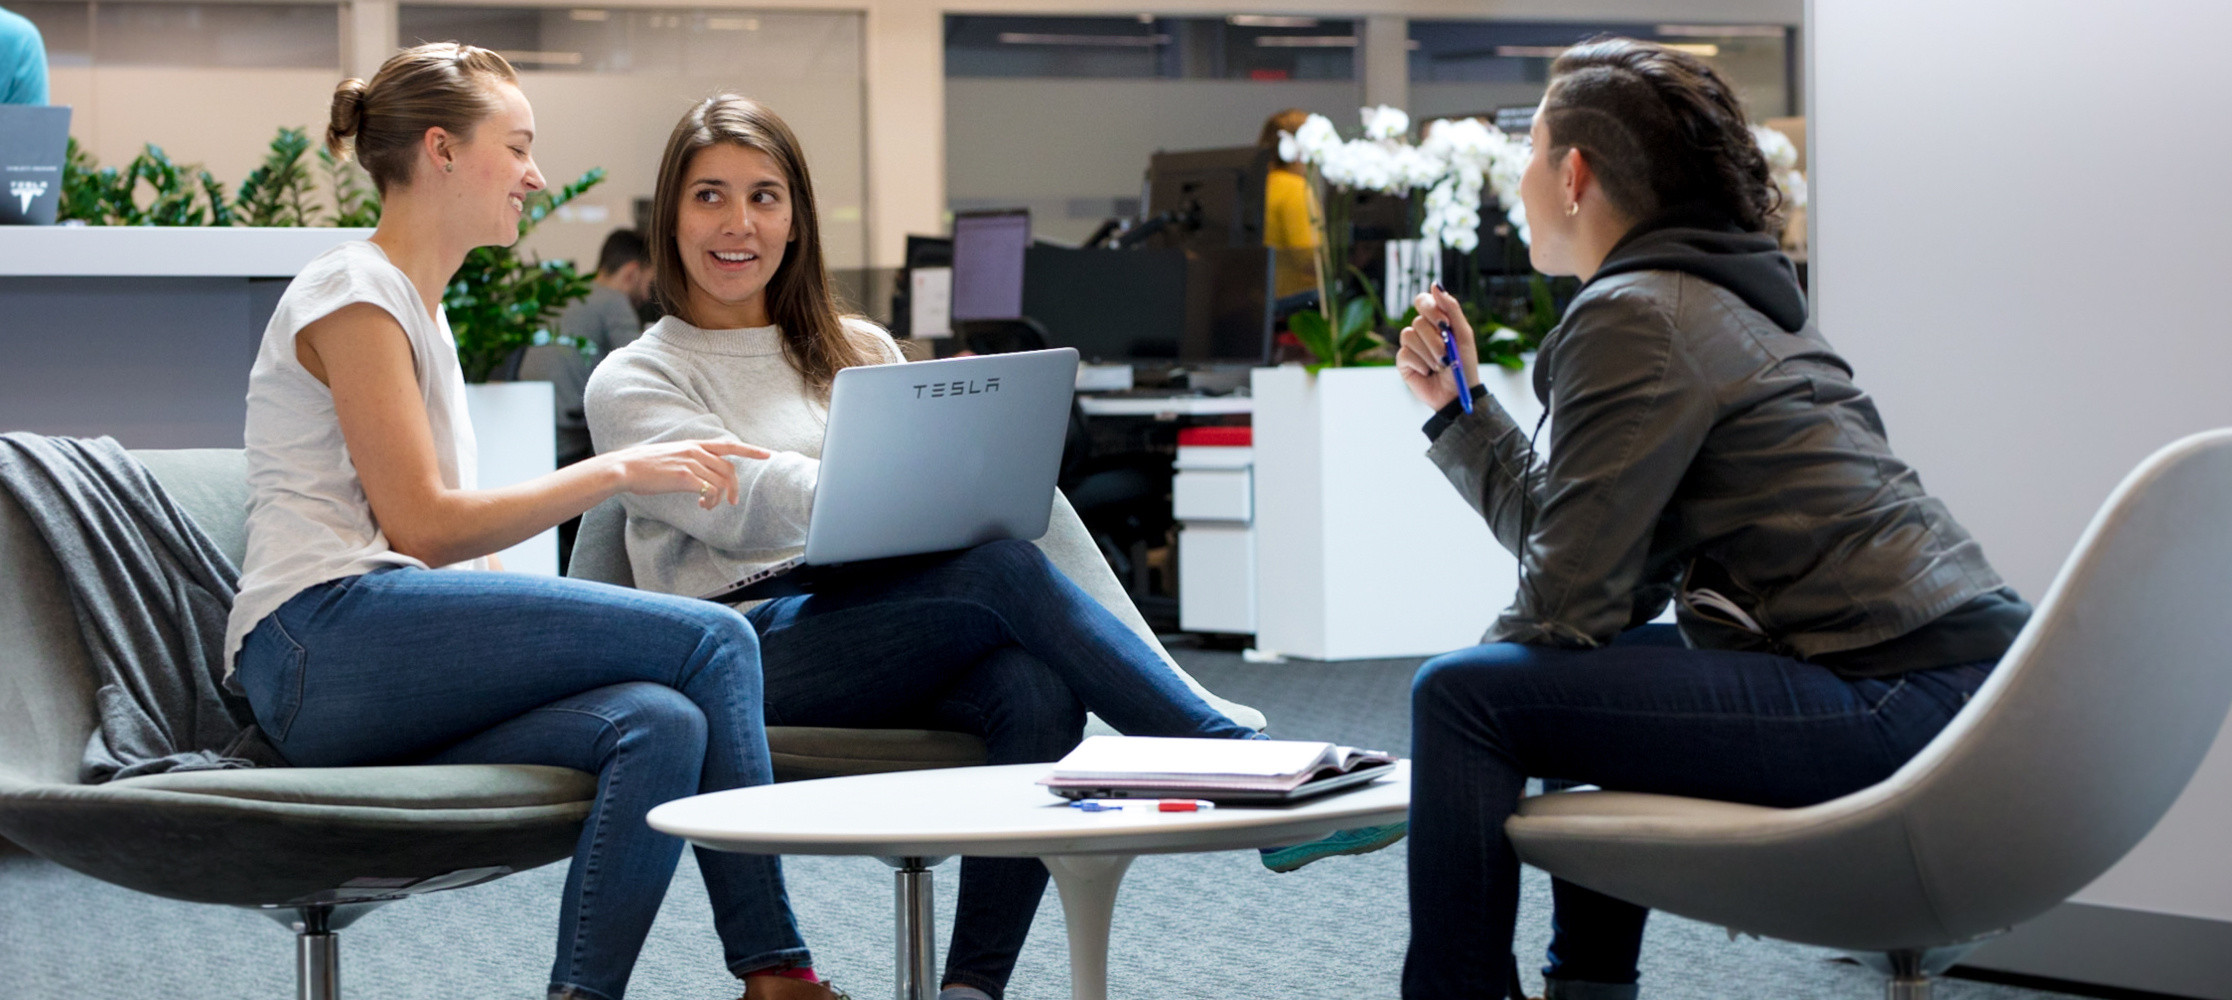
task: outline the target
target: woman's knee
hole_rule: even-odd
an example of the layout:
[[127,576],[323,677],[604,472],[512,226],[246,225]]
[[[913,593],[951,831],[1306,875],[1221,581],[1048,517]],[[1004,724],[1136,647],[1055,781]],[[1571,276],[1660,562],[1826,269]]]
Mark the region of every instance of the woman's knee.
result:
[[1065,681],[1037,658],[1016,647],[1005,647],[988,655],[954,694],[956,701],[973,704],[983,720],[984,735],[997,758],[1019,761],[1056,760],[1081,740],[1087,709]]
[[1470,726],[1493,714],[1494,707],[1508,700],[1500,693],[1508,684],[1520,682],[1523,665],[1528,661],[1530,648],[1514,644],[1496,643],[1471,647],[1434,657],[1421,666],[1413,678],[1411,698],[1415,740],[1419,732],[1449,725]]
[[697,748],[696,756],[701,756],[706,739],[707,723],[704,713],[695,702],[673,687],[649,682],[631,682],[609,686],[593,693],[597,702],[596,709],[617,732],[623,743],[646,739],[679,748]]

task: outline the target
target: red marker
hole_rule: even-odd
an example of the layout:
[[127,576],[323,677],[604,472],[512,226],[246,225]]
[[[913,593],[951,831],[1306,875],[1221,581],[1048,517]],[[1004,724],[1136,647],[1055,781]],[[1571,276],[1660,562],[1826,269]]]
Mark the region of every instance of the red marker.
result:
[[1157,800],[1157,812],[1193,812],[1210,810],[1215,808],[1215,803],[1207,800]]

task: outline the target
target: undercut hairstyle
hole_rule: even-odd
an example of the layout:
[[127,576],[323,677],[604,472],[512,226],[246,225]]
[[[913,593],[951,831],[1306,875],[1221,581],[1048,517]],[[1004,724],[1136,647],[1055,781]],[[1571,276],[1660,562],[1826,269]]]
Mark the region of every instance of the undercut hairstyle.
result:
[[504,57],[488,49],[452,42],[437,42],[404,49],[385,61],[369,82],[353,77],[342,82],[334,91],[325,145],[338,160],[353,155],[369,174],[381,195],[410,182],[416,151],[427,129],[441,128],[468,140],[477,126],[501,109],[491,85],[497,81],[517,83],[516,72]]
[[1600,37],[1573,47],[1553,62],[1542,108],[1552,158],[1562,158],[1568,149],[1579,149],[1613,206],[1638,222],[1674,208],[1702,208],[1718,212],[1749,232],[1769,232],[1780,228],[1783,203],[1735,90],[1721,73],[1700,57],[1643,40]]
[[651,265],[651,257],[644,237],[633,229],[617,229],[610,233],[602,244],[598,259],[598,273],[612,274],[631,263]]
[[879,363],[884,359],[871,338],[847,329],[826,268],[813,189],[801,142],[773,110],[740,95],[724,94],[700,101],[683,116],[670,136],[659,167],[648,234],[655,276],[654,288],[665,310],[696,326],[704,323],[689,311],[687,275],[676,240],[680,207],[689,179],[686,174],[699,152],[720,143],[755,150],[771,158],[783,173],[792,205],[791,244],[764,291],[770,317],[779,328],[784,355],[811,390],[825,398],[839,369]]

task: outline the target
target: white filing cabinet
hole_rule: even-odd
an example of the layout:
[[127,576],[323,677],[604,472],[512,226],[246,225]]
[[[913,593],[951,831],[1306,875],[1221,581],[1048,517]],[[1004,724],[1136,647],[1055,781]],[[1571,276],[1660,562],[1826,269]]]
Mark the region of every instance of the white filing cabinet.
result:
[[1255,544],[1252,455],[1246,428],[1194,428],[1182,433],[1174,467],[1173,514],[1181,525],[1178,535],[1178,583],[1180,628],[1190,632],[1254,634],[1256,626]]

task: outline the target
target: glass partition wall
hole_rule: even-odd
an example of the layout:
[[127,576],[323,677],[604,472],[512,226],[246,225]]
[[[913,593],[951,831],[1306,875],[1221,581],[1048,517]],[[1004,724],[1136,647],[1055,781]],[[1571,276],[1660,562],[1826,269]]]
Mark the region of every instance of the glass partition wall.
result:
[[572,258],[589,267],[610,229],[637,226],[653,192],[659,158],[676,121],[695,101],[727,91],[742,94],[771,106],[793,127],[807,150],[821,212],[825,250],[830,268],[851,273],[865,266],[865,133],[861,14],[772,12],[727,8],[618,8],[404,5],[399,12],[398,44],[454,39],[498,50],[514,63],[537,114],[537,162],[554,188],[597,166],[608,170],[608,180],[544,222],[526,245],[546,258]]
[[1034,237],[1076,244],[1109,217],[1137,215],[1148,155],[1156,151],[1252,145],[1266,116],[1291,106],[1352,117],[1362,97],[1357,77],[1357,21],[1247,14],[1223,18],[1115,17],[1011,17],[948,15],[946,19],[947,203],[950,209],[1029,207]]
[[[732,90],[765,102],[787,119],[809,149],[831,268],[853,275],[865,266],[865,125],[861,14],[702,7],[644,8],[404,5],[398,9],[398,42],[457,40],[497,49],[514,62],[538,118],[537,160],[554,186],[601,166],[609,179],[543,224],[526,245],[547,259],[570,258],[590,267],[608,230],[637,224],[637,206],[651,197],[659,155],[675,122],[692,101]],[[104,165],[123,165],[151,142],[176,161],[204,166],[231,191],[259,163],[280,126],[301,126],[321,140],[333,88],[342,76],[343,7],[333,3],[193,3],[164,0],[10,0],[7,6],[39,25],[49,53],[52,103],[73,107],[72,135]]]

